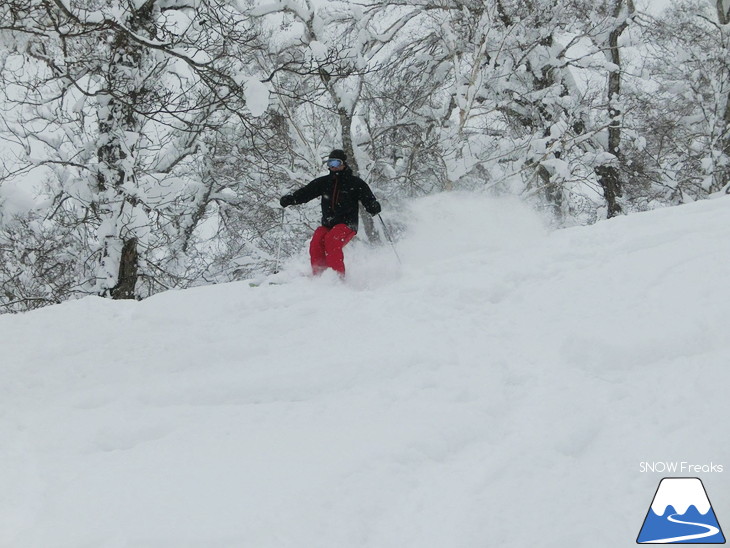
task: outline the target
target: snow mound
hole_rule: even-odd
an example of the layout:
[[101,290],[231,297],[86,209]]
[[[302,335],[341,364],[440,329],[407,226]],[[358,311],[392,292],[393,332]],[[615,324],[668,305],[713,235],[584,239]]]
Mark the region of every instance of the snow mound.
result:
[[[237,283],[162,294],[138,303],[89,298],[21,315],[0,317],[3,344],[0,373],[0,546],[29,548],[104,547],[164,548],[281,547],[507,547],[626,546],[633,544],[660,476],[639,473],[639,462],[677,459],[700,465],[730,452],[720,418],[730,413],[727,322],[730,314],[730,199],[721,199],[615,219],[592,226],[546,233],[536,217],[516,203],[457,193],[429,198],[414,204],[398,243],[402,268],[388,247],[373,250],[360,243],[348,248],[348,282],[329,276],[314,280],[289,274],[285,284],[257,287]],[[721,522],[730,497],[714,476],[704,478]]]

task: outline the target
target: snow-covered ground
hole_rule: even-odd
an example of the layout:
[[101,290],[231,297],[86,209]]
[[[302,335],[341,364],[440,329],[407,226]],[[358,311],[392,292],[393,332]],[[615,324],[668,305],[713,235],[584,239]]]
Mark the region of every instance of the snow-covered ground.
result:
[[720,524],[730,523],[730,439],[725,421],[730,411],[730,198],[724,198],[548,233],[533,214],[514,201],[451,193],[417,201],[405,219],[408,229],[398,244],[402,268],[389,246],[374,250],[356,241],[347,248],[349,279],[344,285],[329,275],[315,280],[297,275],[307,270],[304,255],[294,258],[278,278],[287,284],[251,287],[245,282],[162,294],[139,303],[88,298],[22,315],[0,317],[0,546],[9,548],[468,547],[616,547],[633,545],[662,473],[640,473],[642,460],[724,464],[725,473],[697,474],[703,479]]

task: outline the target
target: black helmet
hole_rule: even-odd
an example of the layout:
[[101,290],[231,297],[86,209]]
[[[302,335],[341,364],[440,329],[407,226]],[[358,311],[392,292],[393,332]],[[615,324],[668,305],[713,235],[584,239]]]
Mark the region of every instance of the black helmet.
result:
[[334,158],[342,160],[344,162],[346,162],[347,158],[346,154],[343,150],[339,149],[335,149],[330,153],[328,159],[332,159]]

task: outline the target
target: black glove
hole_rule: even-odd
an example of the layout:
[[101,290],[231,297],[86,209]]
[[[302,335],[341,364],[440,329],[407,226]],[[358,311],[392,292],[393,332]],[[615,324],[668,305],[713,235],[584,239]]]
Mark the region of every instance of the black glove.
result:
[[281,207],[286,208],[286,207],[294,204],[295,203],[295,199],[292,195],[288,194],[281,197],[280,202]]
[[372,205],[369,211],[369,213],[373,216],[378,215],[381,211],[382,210],[381,205],[376,200]]

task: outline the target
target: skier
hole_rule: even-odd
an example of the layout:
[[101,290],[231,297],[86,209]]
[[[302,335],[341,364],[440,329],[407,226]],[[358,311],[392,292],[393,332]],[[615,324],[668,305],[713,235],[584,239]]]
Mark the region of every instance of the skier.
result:
[[330,174],[318,178],[292,193],[282,196],[279,203],[283,207],[305,203],[317,197],[321,197],[322,218],[320,227],[315,230],[310,243],[310,256],[313,275],[319,275],[328,267],[338,272],[342,278],[345,274],[343,247],[356,235],[358,227],[358,201],[363,204],[368,213],[374,216],[381,212],[381,206],[366,183],[354,174],[346,163],[347,157],[343,150],[336,149],[331,152],[326,163]]

